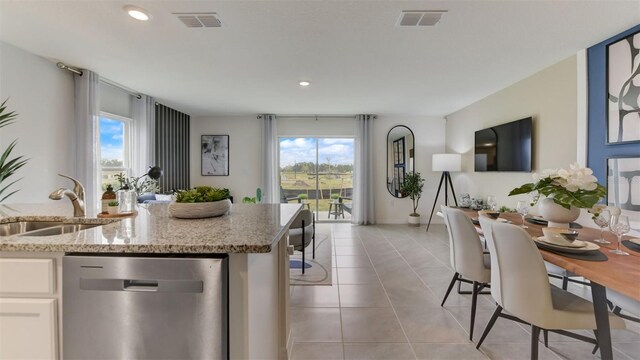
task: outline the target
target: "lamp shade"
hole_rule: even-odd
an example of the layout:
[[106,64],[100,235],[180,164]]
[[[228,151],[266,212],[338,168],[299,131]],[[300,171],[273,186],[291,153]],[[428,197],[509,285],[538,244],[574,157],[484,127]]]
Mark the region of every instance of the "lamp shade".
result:
[[457,172],[461,171],[461,154],[432,154],[432,170],[435,171],[441,172],[445,171],[450,172]]

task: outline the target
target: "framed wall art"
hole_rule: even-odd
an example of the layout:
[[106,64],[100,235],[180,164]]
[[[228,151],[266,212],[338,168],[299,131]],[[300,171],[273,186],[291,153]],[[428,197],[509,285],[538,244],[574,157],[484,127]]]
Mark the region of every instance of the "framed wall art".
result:
[[607,79],[606,83],[607,123],[607,144],[626,143],[640,141],[640,30],[606,46],[606,73]]
[[631,228],[636,232],[640,232],[640,157],[617,157],[607,159],[607,201],[608,205],[615,206],[622,210],[622,214],[629,217]]
[[201,176],[229,176],[229,135],[201,135]]

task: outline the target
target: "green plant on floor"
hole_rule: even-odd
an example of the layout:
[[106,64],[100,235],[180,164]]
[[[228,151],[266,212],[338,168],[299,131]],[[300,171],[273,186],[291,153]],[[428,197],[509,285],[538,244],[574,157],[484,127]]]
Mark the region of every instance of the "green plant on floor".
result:
[[186,190],[180,190],[176,192],[176,202],[181,203],[193,203],[212,202],[224,200],[230,198],[230,193],[228,189],[224,188],[216,188],[208,186],[200,186],[192,189]]
[[[16,174],[17,171],[27,163],[28,159],[25,159],[24,156],[18,156],[11,159],[11,155],[17,143],[17,140],[13,140],[6,149],[5,149],[0,157],[0,196],[10,187],[21,179],[17,179],[6,185],[1,185],[3,183],[12,176]],[[7,99],[0,104],[0,128],[13,124],[17,118],[17,114],[13,111],[7,112],[6,102],[9,100]],[[20,188],[7,194],[0,198],[0,202],[5,200],[20,190]]]
[[403,183],[401,187],[401,192],[406,195],[412,200],[413,204],[413,213],[409,216],[419,216],[417,210],[423,189],[424,184],[424,180],[421,176],[419,172],[411,172],[406,175]]

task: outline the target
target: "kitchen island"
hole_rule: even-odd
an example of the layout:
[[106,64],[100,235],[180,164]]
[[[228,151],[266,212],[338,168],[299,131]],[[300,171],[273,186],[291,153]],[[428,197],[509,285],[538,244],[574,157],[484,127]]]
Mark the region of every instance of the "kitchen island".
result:
[[[166,204],[154,204],[139,207],[137,216],[115,220],[70,218],[71,208],[58,205],[33,205],[0,206],[0,225],[18,221],[58,221],[92,225],[105,224],[75,232],[45,236],[13,235],[0,237],[0,305],[4,308],[1,312],[44,311],[41,323],[29,323],[38,332],[10,332],[22,317],[0,318],[0,329],[3,333],[2,351],[19,351],[24,345],[25,351],[40,354],[52,354],[52,358],[62,357],[63,323],[62,304],[62,259],[65,254],[78,254],[120,256],[203,256],[217,254],[228,254],[229,354],[231,359],[287,358],[290,336],[288,313],[289,285],[288,280],[289,272],[287,235],[289,226],[302,207],[298,204],[235,204],[229,215],[215,218],[190,220],[171,218]],[[41,350],[33,336],[39,336]],[[12,346],[4,347],[5,342]]]

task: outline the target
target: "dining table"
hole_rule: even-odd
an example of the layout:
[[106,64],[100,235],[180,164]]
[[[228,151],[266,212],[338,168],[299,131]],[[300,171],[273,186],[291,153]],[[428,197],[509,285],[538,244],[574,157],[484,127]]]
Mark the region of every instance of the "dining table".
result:
[[[613,359],[613,354],[606,293],[606,289],[614,290],[640,303],[640,253],[625,247],[624,241],[632,237],[624,235],[622,247],[629,255],[618,255],[609,251],[617,248],[618,239],[612,232],[604,231],[604,239],[609,240],[609,244],[597,243],[593,241],[601,237],[601,229],[585,226],[577,229],[579,240],[593,242],[600,246],[600,250],[608,259],[604,261],[590,261],[564,256],[559,252],[554,252],[539,248],[542,258],[546,261],[563,268],[589,281],[590,285],[598,335],[596,340],[599,346],[602,359]],[[533,238],[543,236],[542,229],[546,226],[526,221],[526,230]],[[518,213],[501,213],[499,217],[519,226],[523,226],[523,219]],[[478,211],[466,208],[461,208],[470,219],[477,218]],[[479,225],[475,226],[480,230]]]

